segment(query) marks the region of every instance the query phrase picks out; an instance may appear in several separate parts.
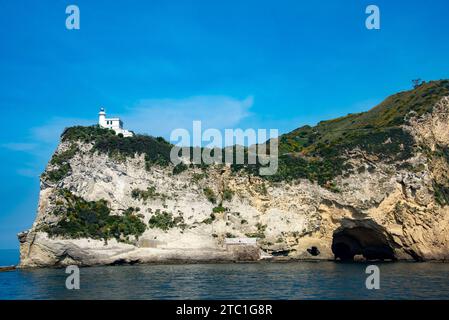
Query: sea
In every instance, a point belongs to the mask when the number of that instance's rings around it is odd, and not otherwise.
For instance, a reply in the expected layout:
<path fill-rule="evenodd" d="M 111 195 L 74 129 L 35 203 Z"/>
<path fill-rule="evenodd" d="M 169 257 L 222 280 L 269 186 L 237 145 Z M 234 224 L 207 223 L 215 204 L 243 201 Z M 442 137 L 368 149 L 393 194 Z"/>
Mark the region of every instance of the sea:
<path fill-rule="evenodd" d="M 0 299 L 5 300 L 24 299 L 57 300 L 64 299 L 100 300 L 109 299 L 188 299 L 280 299 L 285 300 L 302 299 L 327 300 L 342 299 L 346 300 L 397 299 L 405 300 L 424 299 L 449 299 L 449 263 L 388 262 L 375 264 L 379 272 L 379 288 L 367 289 L 366 281 L 372 274 L 367 272 L 367 267 L 374 263 L 342 263 L 329 261 L 327 262 L 282 262 L 191 264 L 161 264 L 139 265 L 105 266 L 79 268 L 80 289 L 70 290 L 65 286 L 68 275 L 65 268 L 46 268 L 19 270 L 0 272 Z M 0 250 L 0 266 L 17 264 L 19 255 L 17 250 Z"/>

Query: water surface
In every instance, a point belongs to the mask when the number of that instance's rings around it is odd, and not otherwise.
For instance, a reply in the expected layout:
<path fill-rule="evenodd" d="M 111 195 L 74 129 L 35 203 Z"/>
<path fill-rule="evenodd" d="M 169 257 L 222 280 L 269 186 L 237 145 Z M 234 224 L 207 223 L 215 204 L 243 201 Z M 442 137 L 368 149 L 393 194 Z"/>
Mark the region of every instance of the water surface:
<path fill-rule="evenodd" d="M 314 262 L 291 262 L 287 263 L 204 264 L 115 266 L 80 268 L 81 290 L 67 290 L 65 286 L 66 274 L 64 269 L 55 269 L 51 268 L 0 272 L 0 299 L 449 299 L 449 264 L 437 263 L 409 263 L 405 262 L 377 264 L 381 272 L 381 290 L 367 290 L 365 286 L 365 269 L 368 264 L 354 263 Z"/>

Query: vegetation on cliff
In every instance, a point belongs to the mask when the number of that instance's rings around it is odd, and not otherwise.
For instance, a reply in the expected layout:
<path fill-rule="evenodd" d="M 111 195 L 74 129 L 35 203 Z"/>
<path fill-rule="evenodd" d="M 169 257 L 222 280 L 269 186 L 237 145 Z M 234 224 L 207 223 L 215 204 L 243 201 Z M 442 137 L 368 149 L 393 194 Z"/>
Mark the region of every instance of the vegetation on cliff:
<path fill-rule="evenodd" d="M 149 223 L 149 227 L 152 228 L 158 228 L 163 230 L 166 231 L 170 229 L 175 227 L 179 227 L 183 229 L 186 227 L 184 220 L 181 216 L 175 217 L 173 217 L 173 214 L 165 211 L 161 212 L 158 208 L 154 215 L 150 218 Z"/>
<path fill-rule="evenodd" d="M 435 196 L 435 200 L 439 205 L 444 206 L 449 205 L 449 186 L 437 183 L 435 180 L 433 183 L 434 194 Z M 449 181 L 446 183 L 449 184 Z"/>
<path fill-rule="evenodd" d="M 46 232 L 51 236 L 61 236 L 69 238 L 86 238 L 101 239 L 105 240 L 115 238 L 120 241 L 126 241 L 132 235 L 138 238 L 145 230 L 146 226 L 142 221 L 143 216 L 138 214 L 139 208 L 129 208 L 120 215 L 112 215 L 108 204 L 105 200 L 91 201 L 87 201 L 82 198 L 75 195 L 68 190 L 64 189 L 58 190 L 56 203 L 57 207 L 52 213 L 59 218 L 58 222 L 54 224 L 49 224 L 42 227 L 42 231 Z"/>
<path fill-rule="evenodd" d="M 94 143 L 92 151 L 97 151 L 101 153 L 106 153 L 112 157 L 119 158 L 133 157 L 136 155 L 144 154 L 147 168 L 149 169 L 152 164 L 156 164 L 166 166 L 170 163 L 170 151 L 173 146 L 161 137 L 153 137 L 145 135 L 136 135 L 132 137 L 125 137 L 115 134 L 112 130 L 101 128 L 98 126 L 91 126 L 87 127 L 79 126 L 68 128 L 62 133 L 62 141 L 80 141 L 86 143 Z"/>
<path fill-rule="evenodd" d="M 332 186 L 331 181 L 349 167 L 345 163 L 347 152 L 357 148 L 364 152 L 374 155 L 383 160 L 391 162 L 395 162 L 407 159 L 412 156 L 414 148 L 414 141 L 410 134 L 402 129 L 401 125 L 405 124 L 409 115 L 418 116 L 431 111 L 435 103 L 443 97 L 449 95 L 449 80 L 425 82 L 412 90 L 398 93 L 389 97 L 379 105 L 368 111 L 321 122 L 314 127 L 304 126 L 279 137 L 279 168 L 276 174 L 264 177 L 274 181 L 293 180 L 299 178 L 304 178 L 317 182 L 321 185 L 327 187 Z M 235 165 L 234 170 L 244 169 L 253 174 L 258 174 L 258 165 Z"/>
<path fill-rule="evenodd" d="M 51 182 L 58 182 L 70 173 L 71 169 L 72 169 L 69 162 L 78 151 L 78 147 L 73 143 L 67 150 L 59 153 L 55 153 L 50 160 L 50 164 L 54 166 L 55 168 L 44 173 L 42 177 L 47 180 Z"/>
<path fill-rule="evenodd" d="M 145 202 L 149 199 L 154 199 L 158 197 L 159 195 L 160 194 L 156 192 L 156 188 L 154 186 L 150 186 L 145 190 L 137 189 L 137 188 L 132 190 L 131 195 L 133 199 L 137 199 L 141 200 Z"/>

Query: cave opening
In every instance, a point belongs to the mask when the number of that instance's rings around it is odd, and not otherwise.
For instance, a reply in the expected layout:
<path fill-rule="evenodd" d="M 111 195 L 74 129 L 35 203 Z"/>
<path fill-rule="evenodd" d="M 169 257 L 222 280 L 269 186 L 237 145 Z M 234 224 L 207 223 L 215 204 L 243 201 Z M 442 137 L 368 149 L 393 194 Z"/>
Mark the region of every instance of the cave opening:
<path fill-rule="evenodd" d="M 396 260 L 393 248 L 389 244 L 385 236 L 381 231 L 365 227 L 359 227 L 347 228 L 342 228 L 334 232 L 333 236 L 332 249 L 335 258 L 344 261 L 353 261 L 355 256 L 360 255 L 367 260 Z"/>

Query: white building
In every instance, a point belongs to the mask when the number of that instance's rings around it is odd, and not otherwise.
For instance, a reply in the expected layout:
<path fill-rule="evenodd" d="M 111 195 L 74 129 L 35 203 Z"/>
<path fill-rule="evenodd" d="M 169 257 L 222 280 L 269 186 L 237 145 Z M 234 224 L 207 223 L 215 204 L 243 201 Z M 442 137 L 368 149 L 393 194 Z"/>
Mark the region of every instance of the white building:
<path fill-rule="evenodd" d="M 129 131 L 130 130 L 123 129 L 123 122 L 119 119 L 121 118 L 106 118 L 106 113 L 104 109 L 105 108 L 101 108 L 99 114 L 99 125 L 100 127 L 114 130 L 117 135 L 121 133 L 125 137 L 131 137 L 134 135 L 133 132 Z"/>

